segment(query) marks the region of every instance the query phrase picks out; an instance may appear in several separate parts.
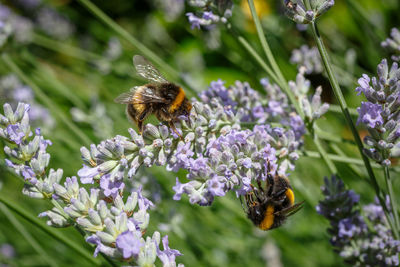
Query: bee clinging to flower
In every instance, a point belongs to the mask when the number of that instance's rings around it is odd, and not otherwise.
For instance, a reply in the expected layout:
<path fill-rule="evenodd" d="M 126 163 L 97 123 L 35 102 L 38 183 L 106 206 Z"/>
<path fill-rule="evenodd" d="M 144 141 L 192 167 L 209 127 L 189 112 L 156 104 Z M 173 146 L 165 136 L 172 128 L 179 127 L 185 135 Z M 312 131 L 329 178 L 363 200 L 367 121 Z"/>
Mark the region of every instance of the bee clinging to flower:
<path fill-rule="evenodd" d="M 141 134 L 143 131 L 143 122 L 149 115 L 154 114 L 161 122 L 167 122 L 172 129 L 180 136 L 175 127 L 174 122 L 178 121 L 178 117 L 183 116 L 189 116 L 192 106 L 190 102 L 186 97 L 184 90 L 180 87 L 166 80 L 154 66 L 142 56 L 136 54 L 133 58 L 133 62 L 138 74 L 149 81 L 149 83 L 144 85 L 131 88 L 130 92 L 123 93 L 114 100 L 116 103 L 127 104 L 126 111 L 128 118 L 132 120 L 137 126 Z"/>
<path fill-rule="evenodd" d="M 262 186 L 262 182 L 258 180 L 257 182 L 258 186 L 256 187 L 252 186 L 252 190 L 245 195 L 246 205 L 245 211 L 248 217 L 256 226 L 262 230 L 269 230 L 277 228 L 283 224 L 288 217 L 294 214 L 302 208 L 304 201 L 296 204 L 294 204 L 294 193 L 287 178 L 279 175 L 272 176 L 270 173 L 268 173 L 265 187 Z"/>

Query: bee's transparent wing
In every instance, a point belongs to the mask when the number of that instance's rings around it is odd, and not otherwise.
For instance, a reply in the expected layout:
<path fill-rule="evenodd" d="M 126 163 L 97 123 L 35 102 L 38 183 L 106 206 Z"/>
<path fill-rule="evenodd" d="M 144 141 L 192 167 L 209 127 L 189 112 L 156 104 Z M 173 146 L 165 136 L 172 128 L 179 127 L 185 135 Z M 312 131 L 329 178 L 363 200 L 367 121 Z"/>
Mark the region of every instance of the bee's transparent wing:
<path fill-rule="evenodd" d="M 139 104 L 158 103 L 165 103 L 165 100 L 161 97 L 155 94 L 154 90 L 153 89 L 142 86 L 137 86 L 130 89 L 130 92 L 123 93 L 116 98 L 115 97 L 114 102 L 122 104 Z M 142 90 L 139 94 L 135 94 L 138 89 Z"/>
<path fill-rule="evenodd" d="M 137 99 L 134 98 L 133 101 L 135 103 L 145 104 L 150 103 L 166 103 L 166 100 L 158 95 L 154 89 L 142 86 L 140 94 L 137 94 Z"/>
<path fill-rule="evenodd" d="M 276 212 L 273 214 L 277 215 L 286 215 L 288 217 L 294 215 L 296 213 L 303 207 L 304 201 L 301 202 L 296 204 L 288 208 L 280 210 L 282 211 Z"/>
<path fill-rule="evenodd" d="M 135 92 L 139 87 L 134 87 L 130 89 L 130 92 L 126 92 L 121 94 L 117 97 L 114 100 L 114 102 L 122 104 L 132 104 Z"/>
<path fill-rule="evenodd" d="M 133 62 L 138 74 L 149 81 L 152 82 L 160 84 L 161 83 L 169 83 L 152 64 L 146 59 L 142 56 L 136 54 L 133 58 Z"/>

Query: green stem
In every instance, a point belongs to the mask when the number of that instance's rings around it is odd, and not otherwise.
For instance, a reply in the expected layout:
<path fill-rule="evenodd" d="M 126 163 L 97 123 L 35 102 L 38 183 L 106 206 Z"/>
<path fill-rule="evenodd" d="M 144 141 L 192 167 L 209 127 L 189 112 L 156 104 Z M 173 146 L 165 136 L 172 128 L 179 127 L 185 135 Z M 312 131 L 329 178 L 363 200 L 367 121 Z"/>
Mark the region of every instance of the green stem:
<path fill-rule="evenodd" d="M 277 77 L 283 86 L 281 86 L 282 90 L 286 93 L 291 103 L 294 105 L 297 112 L 304 119 L 304 113 L 295 97 L 293 93 L 290 89 L 287 82 L 280 69 L 274 57 L 267 41 L 261 24 L 255 8 L 253 0 L 248 0 L 248 3 L 252 16 L 254 22 L 256 27 L 259 39 L 263 48 L 265 54 L 268 60 L 271 65 L 273 70 L 277 76 Z"/>
<path fill-rule="evenodd" d="M 336 134 L 334 134 L 321 130 L 320 128 L 315 126 L 315 131 L 319 138 L 320 138 L 327 141 L 338 143 L 346 143 L 350 144 L 355 145 L 355 142 L 352 140 L 346 139 Z"/>
<path fill-rule="evenodd" d="M 50 236 L 57 240 L 61 242 L 74 251 L 96 266 L 100 266 L 100 261 L 94 258 L 92 255 L 82 248 L 82 246 L 76 244 L 62 235 L 60 233 L 44 224 L 34 216 L 30 215 L 29 213 L 5 198 L 0 195 L 0 202 L 7 206 L 8 208 L 16 213 L 25 219 L 30 223 L 37 227 Z"/>
<path fill-rule="evenodd" d="M 346 155 L 340 148 L 337 144 L 330 144 L 331 149 L 338 155 L 342 157 L 347 157 Z M 354 164 L 349 164 L 348 166 L 352 169 L 354 173 L 355 173 L 360 177 L 364 176 L 363 175 L 360 169 Z M 363 165 L 363 163 L 364 162 L 360 161 L 361 165 Z"/>
<path fill-rule="evenodd" d="M 355 158 L 348 157 L 344 155 L 331 154 L 329 153 L 328 152 L 327 157 L 332 161 L 345 163 L 358 165 L 360 166 L 364 166 L 364 162 L 362 160 Z M 304 157 L 317 158 L 321 158 L 321 157 L 320 153 L 316 151 L 311 151 L 307 150 L 302 153 L 299 154 L 306 156 Z M 382 166 L 378 164 L 372 164 L 372 167 L 377 169 L 381 169 Z M 395 170 L 398 171 L 400 171 L 399 170 L 398 166 Z"/>
<path fill-rule="evenodd" d="M 70 45 L 68 45 L 59 41 L 56 41 L 41 35 L 34 33 L 33 36 L 33 43 L 37 45 L 56 52 L 67 55 L 74 58 L 85 61 L 90 62 L 104 58 L 102 56 Z"/>
<path fill-rule="evenodd" d="M 271 66 L 275 73 L 283 84 L 286 84 L 287 82 L 282 73 L 274 57 L 267 41 L 260 21 L 255 8 L 254 1 L 252 0 L 248 0 L 248 3 L 253 20 L 255 24 L 258 36 L 265 54 Z"/>
<path fill-rule="evenodd" d="M 272 70 L 264 61 L 253 48 L 247 41 L 244 37 L 237 35 L 235 36 L 239 42 L 247 51 L 257 62 L 264 70 L 267 74 L 272 80 L 274 82 L 278 84 L 281 88 L 284 86 Z"/>
<path fill-rule="evenodd" d="M 331 104 L 329 110 L 330 111 L 336 113 L 344 114 L 343 113 L 341 107 L 342 106 L 336 105 Z M 359 115 L 356 109 L 352 108 L 348 108 L 347 106 L 347 109 L 350 115 L 356 117 Z"/>
<path fill-rule="evenodd" d="M 331 159 L 329 158 L 327 153 L 322 146 L 320 141 L 316 133 L 314 133 L 312 134 L 314 143 L 319 153 L 323 159 L 326 163 L 329 169 L 332 174 L 337 174 L 338 172 L 336 167 L 333 163 Z"/>
<path fill-rule="evenodd" d="M 18 220 L 12 213 L 7 206 L 2 203 L 0 203 L 0 208 L 1 210 L 11 223 L 20 233 L 32 247 L 43 259 L 49 266 L 58 266 L 58 265 L 46 252 L 42 247 L 32 236 Z"/>
<path fill-rule="evenodd" d="M 393 213 L 394 220 L 397 230 L 399 230 L 400 228 L 399 218 L 398 214 L 397 205 L 394 194 L 392 181 L 390 175 L 389 169 L 387 166 L 383 167 L 383 168 L 386 184 L 388 191 L 390 199 L 392 213 Z M 399 232 L 397 231 L 393 233 L 397 240 L 399 240 Z"/>
<path fill-rule="evenodd" d="M 317 25 L 314 20 L 311 24 L 312 32 L 322 59 L 325 69 L 327 73 L 334 93 L 336 98 L 339 103 L 341 109 L 354 137 L 356 143 L 369 176 L 373 187 L 379 200 L 383 208 L 385 203 L 385 202 L 376 178 L 368 158 L 363 152 L 363 145 L 361 139 L 353 122 L 346 102 L 343 95 L 334 73 L 330 62 L 329 57 L 318 30 Z M 306 2 L 309 6 L 308 0 Z"/>
<path fill-rule="evenodd" d="M 88 146 L 93 143 L 86 135 L 85 133 L 78 128 L 75 124 L 70 121 L 67 117 L 54 103 L 26 74 L 21 70 L 7 54 L 3 54 L 2 57 L 3 60 L 10 69 L 18 75 L 21 80 L 33 89 L 38 99 L 44 103 L 49 109 L 53 111 L 53 114 L 59 118 L 67 127 L 79 137 L 84 144 Z"/>

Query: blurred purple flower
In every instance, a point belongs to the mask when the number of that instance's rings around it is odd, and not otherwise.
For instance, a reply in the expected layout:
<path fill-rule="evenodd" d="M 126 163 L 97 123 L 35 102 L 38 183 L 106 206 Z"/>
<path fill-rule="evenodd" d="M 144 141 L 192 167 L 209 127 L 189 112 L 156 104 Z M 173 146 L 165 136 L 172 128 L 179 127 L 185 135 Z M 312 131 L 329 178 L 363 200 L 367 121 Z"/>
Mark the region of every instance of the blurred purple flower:
<path fill-rule="evenodd" d="M 100 187 L 102 190 L 102 191 L 106 197 L 110 197 L 114 198 L 122 192 L 125 186 L 125 184 L 121 181 L 115 180 L 117 181 L 111 181 L 107 176 L 103 176 L 100 180 Z"/>
<path fill-rule="evenodd" d="M 167 235 L 162 238 L 163 250 L 160 250 L 158 246 L 157 249 L 157 255 L 163 263 L 163 266 L 176 266 L 175 259 L 176 256 L 180 256 L 182 255 L 178 250 L 172 249 L 169 246 L 168 236 Z"/>
<path fill-rule="evenodd" d="M 131 231 L 126 231 L 116 237 L 116 246 L 122 253 L 123 258 L 127 259 L 133 257 L 137 257 L 140 251 L 141 247 L 143 247 L 143 245 L 140 238 L 141 238 L 141 233 L 135 233 Z"/>
<path fill-rule="evenodd" d="M 22 141 L 25 136 L 25 134 L 22 129 L 21 130 L 20 124 L 15 124 L 13 125 L 8 125 L 6 129 L 11 141 L 12 141 L 18 145 L 21 144 Z"/>

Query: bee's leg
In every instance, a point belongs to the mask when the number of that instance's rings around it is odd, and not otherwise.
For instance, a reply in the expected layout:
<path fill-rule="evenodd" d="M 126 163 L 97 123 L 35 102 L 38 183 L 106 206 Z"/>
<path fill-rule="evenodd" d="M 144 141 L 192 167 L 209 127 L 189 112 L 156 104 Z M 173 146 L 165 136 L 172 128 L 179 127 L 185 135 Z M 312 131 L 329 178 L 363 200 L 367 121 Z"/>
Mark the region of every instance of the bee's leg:
<path fill-rule="evenodd" d="M 257 183 L 258 187 L 260 190 L 260 191 L 264 192 L 264 190 L 262 186 L 261 182 L 258 178 L 257 180 Z"/>
<path fill-rule="evenodd" d="M 144 110 L 141 114 L 139 114 L 137 122 L 138 130 L 139 128 L 139 133 L 142 134 L 144 129 L 143 123 L 147 116 L 151 114 L 153 110 L 150 106 L 149 108 Z"/>
<path fill-rule="evenodd" d="M 269 196 L 269 198 L 272 194 L 274 186 L 274 179 L 272 175 L 268 172 L 267 177 L 267 182 L 266 184 L 267 196 Z"/>
<path fill-rule="evenodd" d="M 188 115 L 187 118 L 187 124 L 189 128 L 192 128 L 192 125 L 190 115 Z"/>
<path fill-rule="evenodd" d="M 180 138 L 182 140 L 184 139 L 182 135 L 178 132 L 173 122 L 174 121 L 169 121 L 169 127 L 172 128 L 172 129 Z"/>
<path fill-rule="evenodd" d="M 246 194 L 246 201 L 248 205 L 254 206 L 258 205 L 256 204 L 261 202 L 261 200 L 259 196 L 258 197 L 257 191 L 254 190 Z"/>
<path fill-rule="evenodd" d="M 259 202 L 261 203 L 262 202 L 262 198 L 259 191 L 258 192 L 258 188 L 255 188 L 251 183 L 250 186 L 252 189 L 251 194 L 255 196 L 258 201 Z"/>
<path fill-rule="evenodd" d="M 137 125 L 139 132 L 139 134 L 142 134 L 143 132 L 143 120 L 139 120 L 137 121 Z"/>

